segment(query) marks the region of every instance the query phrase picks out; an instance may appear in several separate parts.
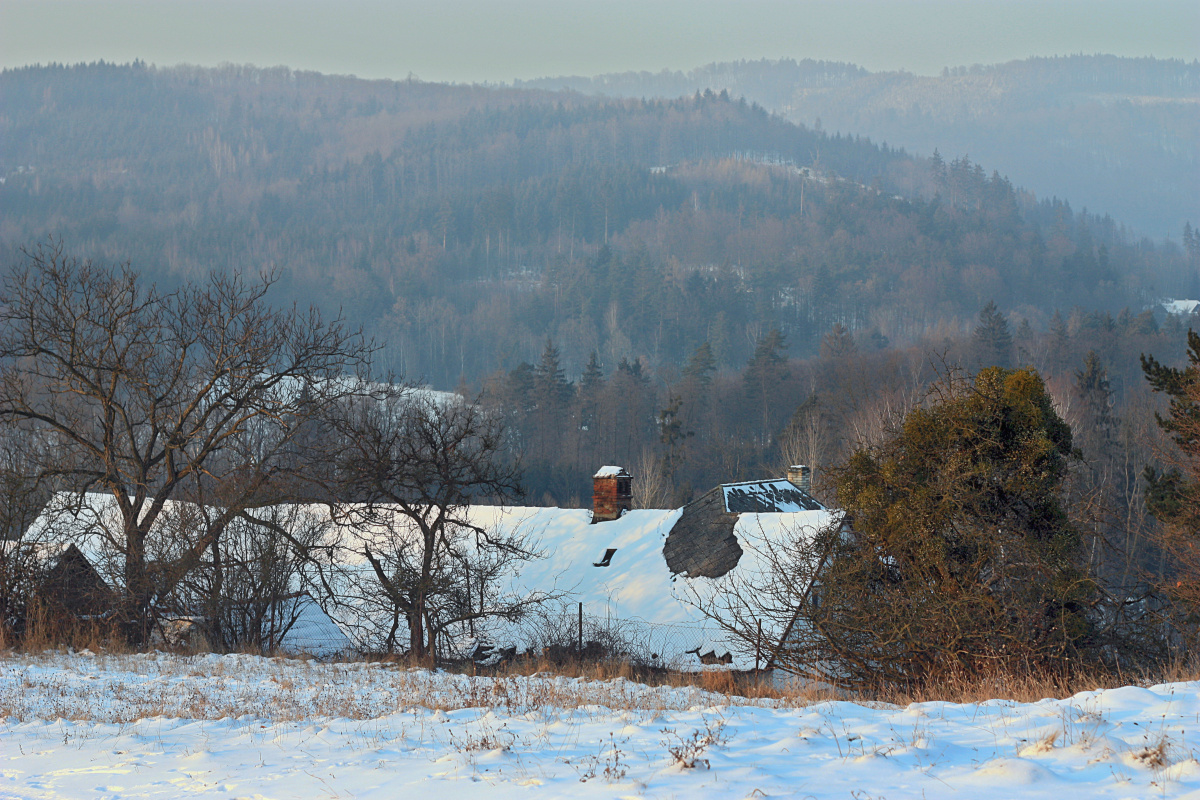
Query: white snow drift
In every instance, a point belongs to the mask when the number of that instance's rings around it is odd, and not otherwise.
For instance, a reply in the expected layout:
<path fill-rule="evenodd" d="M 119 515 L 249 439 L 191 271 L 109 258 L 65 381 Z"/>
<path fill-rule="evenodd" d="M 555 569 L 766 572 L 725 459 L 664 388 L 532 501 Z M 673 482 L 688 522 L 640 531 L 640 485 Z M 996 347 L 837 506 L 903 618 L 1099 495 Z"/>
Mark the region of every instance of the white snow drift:
<path fill-rule="evenodd" d="M 781 701 L 747 701 L 685 688 L 651 688 L 623 681 L 591 682 L 548 676 L 496 679 L 402 670 L 376 665 L 284 661 L 241 656 L 172 657 L 157 655 L 108 658 L 84 654 L 0 659 L 0 798 L 270 797 L 274 798 L 440 796 L 458 798 L 629 797 L 962 798 L 1134 798 L 1195 796 L 1200 790 L 1200 768 L 1194 749 L 1200 727 L 1200 682 L 1086 692 L 1067 699 L 1025 703 L 997 700 L 977 704 L 921 703 L 902 708 L 828 701 L 795 708 Z"/>

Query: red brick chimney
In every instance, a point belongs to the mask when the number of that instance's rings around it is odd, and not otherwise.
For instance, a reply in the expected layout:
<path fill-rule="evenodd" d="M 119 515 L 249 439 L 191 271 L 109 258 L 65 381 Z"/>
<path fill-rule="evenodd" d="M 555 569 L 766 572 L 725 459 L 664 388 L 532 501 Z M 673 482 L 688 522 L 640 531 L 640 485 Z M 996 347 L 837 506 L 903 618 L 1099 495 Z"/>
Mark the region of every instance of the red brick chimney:
<path fill-rule="evenodd" d="M 614 520 L 620 517 L 622 513 L 631 509 L 632 502 L 631 476 L 620 466 L 603 466 L 593 477 L 593 523 Z"/>
<path fill-rule="evenodd" d="M 805 465 L 794 465 L 788 467 L 787 474 L 787 480 L 798 488 L 811 495 L 811 482 L 812 472 L 811 468 Z"/>

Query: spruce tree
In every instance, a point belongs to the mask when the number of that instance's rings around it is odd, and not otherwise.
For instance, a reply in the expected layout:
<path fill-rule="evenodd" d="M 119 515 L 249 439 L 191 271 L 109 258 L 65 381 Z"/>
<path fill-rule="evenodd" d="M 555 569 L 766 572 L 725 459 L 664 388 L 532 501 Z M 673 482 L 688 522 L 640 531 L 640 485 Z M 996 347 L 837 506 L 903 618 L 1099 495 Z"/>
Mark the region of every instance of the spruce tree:
<path fill-rule="evenodd" d="M 592 430 L 605 384 L 604 376 L 599 364 L 597 353 L 592 350 L 587 364 L 578 384 L 578 398 L 580 410 L 580 425 L 582 430 Z"/>
<path fill-rule="evenodd" d="M 749 407 L 761 408 L 762 420 L 761 428 L 759 432 L 764 438 L 772 432 L 772 419 L 778 412 L 782 404 L 775 401 L 780 397 L 781 385 L 788 372 L 785 351 L 787 346 L 784 333 L 774 328 L 758 341 L 755 352 L 743 374 L 743 379 Z"/>
<path fill-rule="evenodd" d="M 979 313 L 979 323 L 974 332 L 973 342 L 975 350 L 977 366 L 982 367 L 995 366 L 1006 368 L 1011 367 L 1013 360 L 1013 340 L 1006 320 L 993 301 L 989 301 Z"/>
<path fill-rule="evenodd" d="M 1083 414 L 1091 425 L 1107 429 L 1111 423 L 1111 390 L 1106 371 L 1095 351 L 1088 351 L 1082 369 L 1076 371 L 1074 387 L 1077 397 L 1081 400 Z"/>
<path fill-rule="evenodd" d="M 858 349 L 852 334 L 841 322 L 834 324 L 830 332 L 823 337 L 820 350 L 821 358 L 829 360 L 838 360 L 851 357 L 857 354 Z"/>
<path fill-rule="evenodd" d="M 538 406 L 549 410 L 558 409 L 565 404 L 570 392 L 570 385 L 560 364 L 560 353 L 548 337 L 541 359 L 534 369 L 534 389 Z"/>

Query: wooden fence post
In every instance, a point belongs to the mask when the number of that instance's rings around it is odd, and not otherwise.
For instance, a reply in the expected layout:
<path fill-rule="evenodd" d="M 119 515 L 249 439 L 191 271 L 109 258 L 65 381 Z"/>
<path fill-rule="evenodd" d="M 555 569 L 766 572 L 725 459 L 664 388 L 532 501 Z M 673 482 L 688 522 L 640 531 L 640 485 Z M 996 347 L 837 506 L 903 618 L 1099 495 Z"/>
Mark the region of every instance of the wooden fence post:
<path fill-rule="evenodd" d="M 755 659 L 755 672 L 759 672 L 761 649 L 761 641 L 762 637 L 761 624 L 761 618 L 756 621 L 757 629 Z"/>

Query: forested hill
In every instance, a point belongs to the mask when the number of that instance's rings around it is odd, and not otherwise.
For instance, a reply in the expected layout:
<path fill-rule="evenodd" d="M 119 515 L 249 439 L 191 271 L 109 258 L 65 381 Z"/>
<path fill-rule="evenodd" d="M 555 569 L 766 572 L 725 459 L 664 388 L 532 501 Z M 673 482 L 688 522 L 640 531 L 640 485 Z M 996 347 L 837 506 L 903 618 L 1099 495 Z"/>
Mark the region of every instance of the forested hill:
<path fill-rule="evenodd" d="M 625 73 L 588 77 L 573 76 L 518 82 L 517 86 L 573 90 L 616 97 L 678 97 L 707 89 L 749 99 L 796 122 L 868 136 L 926 154 L 938 147 L 948 158 L 966 153 L 1042 196 L 1069 197 L 1074 204 L 1112 215 L 1152 236 L 1177 235 L 1186 218 L 1194 222 L 1200 211 L 1200 62 L 1093 55 L 1035 58 L 994 65 L 948 68 L 939 76 L 918 76 L 902 72 L 869 72 L 852 64 L 809 60 L 749 61 L 712 64 L 686 72 Z"/>
<path fill-rule="evenodd" d="M 640 360 L 649 370 L 677 367 L 707 341 L 721 367 L 740 368 L 770 328 L 787 334 L 793 355 L 810 354 L 835 323 L 900 344 L 964 329 L 988 300 L 1042 327 L 1055 309 L 1142 307 L 1161 296 L 1191 294 L 1195 267 L 1177 247 L 1127 242 L 1116 222 L 1077 215 L 1064 203 L 1035 203 L 1001 176 L 959 156 L 937 161 L 798 126 L 744 101 L 711 92 L 671 101 L 607 100 L 570 93 L 361 80 L 249 68 L 164 68 L 100 65 L 15 69 L 0 74 L 0 257 L 13 264 L 20 248 L 52 234 L 78 253 L 126 262 L 162 283 L 216 269 L 279 269 L 282 297 L 339 307 L 389 344 L 387 359 L 407 374 L 446 387 L 537 359 L 549 338 L 560 350 L 568 374 L 580 374 L 594 351 L 603 369 Z"/>

